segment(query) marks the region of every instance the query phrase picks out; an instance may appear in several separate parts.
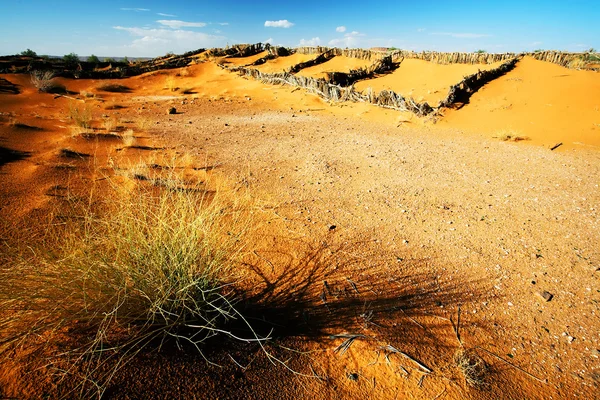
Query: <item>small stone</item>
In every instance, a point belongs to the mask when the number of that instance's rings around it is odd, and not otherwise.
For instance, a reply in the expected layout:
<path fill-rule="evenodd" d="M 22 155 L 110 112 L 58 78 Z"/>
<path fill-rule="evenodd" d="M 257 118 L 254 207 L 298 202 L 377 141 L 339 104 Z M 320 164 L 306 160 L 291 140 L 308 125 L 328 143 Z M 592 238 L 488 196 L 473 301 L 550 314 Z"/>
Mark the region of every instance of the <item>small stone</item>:
<path fill-rule="evenodd" d="M 167 110 L 167 114 L 171 115 L 172 114 L 176 114 L 177 112 L 176 108 L 175 107 L 171 107 Z"/>
<path fill-rule="evenodd" d="M 513 303 L 512 302 L 508 302 L 507 305 L 509 306 L 513 306 Z"/>
<path fill-rule="evenodd" d="M 227 123 L 226 123 L 223 125 L 227 127 L 230 125 Z"/>
<path fill-rule="evenodd" d="M 542 291 L 537 293 L 540 298 L 547 302 L 551 301 L 554 295 L 546 291 Z"/>
<path fill-rule="evenodd" d="M 348 373 L 347 375 L 348 379 L 352 380 L 353 381 L 357 381 L 359 376 L 358 375 L 357 373 Z"/>
<path fill-rule="evenodd" d="M 569 343 L 571 343 L 576 339 L 572 336 L 568 336 L 567 339 Z"/>
<path fill-rule="evenodd" d="M 329 228 L 330 232 L 332 230 L 334 230 L 338 227 L 335 225 L 330 225 Z"/>

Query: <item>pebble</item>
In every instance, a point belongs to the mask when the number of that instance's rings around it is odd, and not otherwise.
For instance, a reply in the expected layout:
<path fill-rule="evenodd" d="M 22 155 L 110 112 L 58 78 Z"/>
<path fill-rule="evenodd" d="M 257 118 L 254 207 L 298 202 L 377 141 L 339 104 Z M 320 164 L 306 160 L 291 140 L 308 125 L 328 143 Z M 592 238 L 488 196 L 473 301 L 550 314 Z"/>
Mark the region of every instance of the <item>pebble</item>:
<path fill-rule="evenodd" d="M 546 291 L 540 291 L 542 292 L 537 292 L 537 294 L 539 297 L 547 302 L 551 301 L 554 295 Z"/>
<path fill-rule="evenodd" d="M 358 375 L 357 373 L 348 373 L 347 375 L 348 379 L 352 380 L 353 381 L 357 381 L 359 376 Z"/>
<path fill-rule="evenodd" d="M 171 107 L 167 110 L 167 114 L 176 114 L 177 112 L 176 108 L 175 107 Z"/>

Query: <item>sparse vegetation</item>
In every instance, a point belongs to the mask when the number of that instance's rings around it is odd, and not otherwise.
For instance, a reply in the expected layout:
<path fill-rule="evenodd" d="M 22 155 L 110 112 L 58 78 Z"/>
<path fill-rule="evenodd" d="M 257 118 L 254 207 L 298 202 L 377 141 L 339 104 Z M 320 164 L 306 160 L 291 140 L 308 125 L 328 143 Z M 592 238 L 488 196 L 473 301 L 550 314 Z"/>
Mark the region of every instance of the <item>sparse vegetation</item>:
<path fill-rule="evenodd" d="M 64 85 L 58 83 L 53 80 L 54 76 L 54 72 L 49 70 L 43 71 L 36 70 L 31 73 L 31 81 L 33 85 L 37 88 L 39 92 L 50 93 L 65 93 L 66 89 Z"/>
<path fill-rule="evenodd" d="M 83 397 L 94 395 L 101 396 L 114 372 L 141 350 L 152 343 L 174 340 L 202 353 L 199 344 L 214 335 L 225 335 L 242 340 L 222 328 L 225 320 L 243 318 L 233 306 L 233 291 L 228 287 L 240 277 L 239 262 L 244 250 L 244 238 L 250 227 L 244 202 L 225 200 L 216 192 L 198 184 L 189 185 L 172 171 L 160 181 L 162 189 L 141 180 L 133 192 L 124 192 L 113 186 L 105 201 L 93 199 L 99 210 L 96 214 L 86 205 L 76 213 L 84 218 L 69 222 L 64 231 L 55 233 L 56 251 L 41 250 L 2 270 L 0 297 L 2 308 L 14 310 L 10 315 L 2 315 L 4 350 L 19 345 L 32 345 L 65 329 L 76 342 L 65 358 L 54 359 L 53 364 L 63 371 L 80 373 L 84 375 L 79 384 Z M 107 359 L 112 359 L 112 367 L 107 370 L 100 368 Z"/>
<path fill-rule="evenodd" d="M 122 138 L 123 142 L 126 147 L 129 147 L 133 145 L 135 141 L 134 132 L 132 129 L 128 129 L 123 133 Z"/>
<path fill-rule="evenodd" d="M 99 58 L 96 56 L 92 54 L 87 58 L 87 62 L 93 63 L 95 64 L 99 64 L 100 62 Z"/>
<path fill-rule="evenodd" d="M 485 385 L 485 380 L 487 373 L 487 366 L 485 362 L 475 351 L 460 349 L 454 354 L 454 360 L 457 367 L 464 377 L 467 385 L 473 387 L 480 387 Z"/>
<path fill-rule="evenodd" d="M 178 89 L 176 85 L 175 80 L 173 76 L 168 76 L 165 81 L 165 88 L 169 90 L 170 91 L 175 91 Z"/>
<path fill-rule="evenodd" d="M 37 57 L 37 53 L 29 48 L 19 54 L 22 56 L 29 57 Z"/>
<path fill-rule="evenodd" d="M 87 106 L 83 107 L 78 107 L 71 103 L 69 106 L 69 117 L 75 124 L 77 126 L 86 130 L 91 129 L 92 117 L 92 112 L 91 108 Z"/>
<path fill-rule="evenodd" d="M 73 68 L 77 66 L 79 64 L 80 60 L 78 55 L 74 53 L 69 53 L 63 57 L 63 61 L 65 62 L 65 66 L 68 68 Z"/>
<path fill-rule="evenodd" d="M 483 54 L 487 53 L 487 51 L 483 49 L 479 49 L 474 52 L 478 54 Z"/>

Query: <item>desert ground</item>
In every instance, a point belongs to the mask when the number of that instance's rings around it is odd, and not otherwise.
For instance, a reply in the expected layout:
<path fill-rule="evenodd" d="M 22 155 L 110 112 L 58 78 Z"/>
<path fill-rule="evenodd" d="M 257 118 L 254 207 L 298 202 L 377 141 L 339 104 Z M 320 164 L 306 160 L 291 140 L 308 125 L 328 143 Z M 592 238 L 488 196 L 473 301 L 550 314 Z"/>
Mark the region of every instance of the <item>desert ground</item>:
<path fill-rule="evenodd" d="M 40 93 L 26 73 L 0 74 L 0 259 L 3 263 L 0 386 L 0 398 L 70 398 L 101 394 L 102 398 L 343 399 L 531 399 L 600 398 L 600 74 L 596 71 L 571 69 L 527 56 L 520 58 L 514 69 L 481 86 L 465 103 L 442 109 L 432 117 L 361 102 L 327 101 L 307 90 L 287 85 L 272 85 L 244 76 L 229 67 L 248 66 L 268 53 L 263 52 L 247 57 L 196 57 L 186 67 L 153 71 L 119 80 L 53 78 L 67 89 L 67 94 Z M 140 186 L 183 192 L 197 182 L 229 199 L 242 199 L 249 221 L 233 286 L 239 300 L 234 309 L 250 323 L 222 329 L 256 341 L 237 340 L 233 335 L 215 335 L 196 347 L 174 340 L 149 344 L 132 354 L 83 359 L 68 356 L 95 332 L 78 332 L 83 316 L 53 329 L 34 329 L 40 319 L 56 310 L 40 300 L 38 309 L 19 303 L 19 291 L 44 294 L 45 260 L 64 260 L 60 250 L 76 239 L 67 227 L 80 224 L 82 204 L 94 211 L 106 202 L 119 208 L 121 191 L 130 195 Z M 397 70 L 355 83 L 357 91 L 390 89 L 435 106 L 463 77 L 501 64 L 436 64 L 425 60 L 405 59 Z M 317 77 L 367 66 L 370 61 L 341 56 L 298 73 Z M 312 58 L 300 53 L 268 60 L 256 69 L 277 73 Z M 187 186 L 169 186 L 168 178 L 174 170 Z M 130 327 L 120 326 L 116 340 L 128 335 Z M 14 341 L 17 332 L 34 332 Z M 106 83 L 122 86 L 106 91 Z"/>

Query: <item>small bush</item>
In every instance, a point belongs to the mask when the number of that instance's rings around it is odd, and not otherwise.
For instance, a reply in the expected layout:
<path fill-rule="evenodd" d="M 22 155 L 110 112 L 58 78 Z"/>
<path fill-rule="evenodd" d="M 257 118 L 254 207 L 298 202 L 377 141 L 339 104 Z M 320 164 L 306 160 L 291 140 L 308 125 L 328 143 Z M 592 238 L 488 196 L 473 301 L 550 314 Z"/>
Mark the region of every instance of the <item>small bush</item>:
<path fill-rule="evenodd" d="M 20 54 L 21 56 L 32 57 L 37 57 L 37 53 L 34 51 L 28 48 L 27 50 L 21 52 Z"/>
<path fill-rule="evenodd" d="M 80 60 L 78 55 L 74 53 L 71 53 L 64 56 L 63 59 L 67 68 L 73 68 L 77 66 L 79 64 Z"/>
<path fill-rule="evenodd" d="M 92 54 L 87 58 L 87 62 L 97 64 L 101 63 L 98 57 Z"/>
<path fill-rule="evenodd" d="M 39 92 L 50 93 L 65 93 L 66 89 L 64 85 L 53 81 L 54 76 L 54 72 L 49 70 L 47 71 L 40 71 L 36 70 L 31 72 L 31 81 L 33 85 L 37 88 Z"/>

